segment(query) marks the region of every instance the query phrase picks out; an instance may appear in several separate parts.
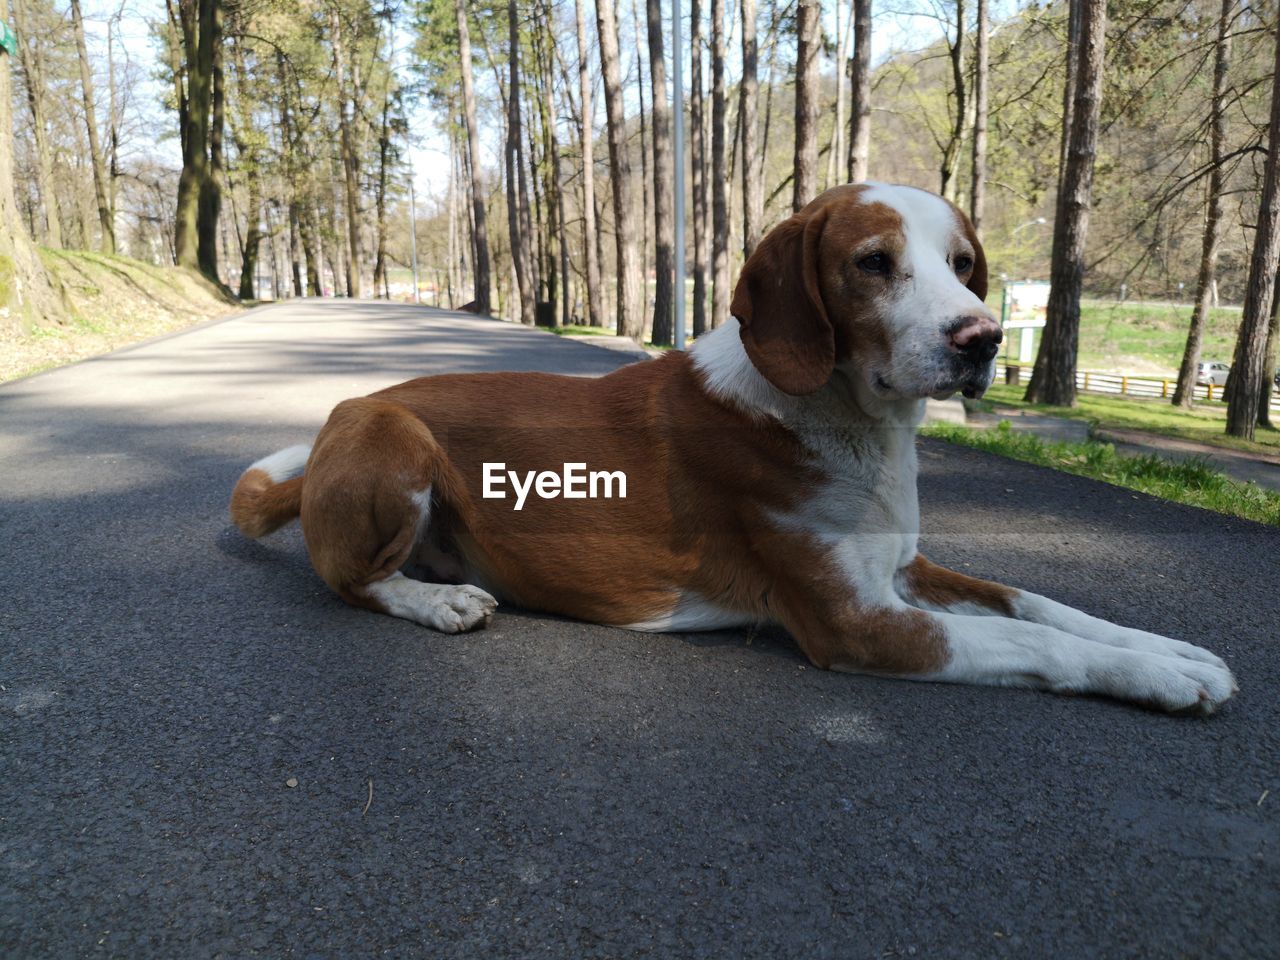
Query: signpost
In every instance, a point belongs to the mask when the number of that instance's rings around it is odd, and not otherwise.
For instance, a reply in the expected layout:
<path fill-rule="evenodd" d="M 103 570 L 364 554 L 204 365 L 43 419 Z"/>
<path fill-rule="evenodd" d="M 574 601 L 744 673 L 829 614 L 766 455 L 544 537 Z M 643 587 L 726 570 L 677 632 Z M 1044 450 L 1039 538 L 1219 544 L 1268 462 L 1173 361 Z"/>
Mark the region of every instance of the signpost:
<path fill-rule="evenodd" d="M 1004 330 L 1020 330 L 1018 364 L 1031 363 L 1034 359 L 1034 330 L 1045 327 L 1050 284 L 1046 281 L 1026 281 L 1005 284 L 1003 292 L 1001 323 Z M 1006 347 L 1006 365 L 1009 364 Z"/>

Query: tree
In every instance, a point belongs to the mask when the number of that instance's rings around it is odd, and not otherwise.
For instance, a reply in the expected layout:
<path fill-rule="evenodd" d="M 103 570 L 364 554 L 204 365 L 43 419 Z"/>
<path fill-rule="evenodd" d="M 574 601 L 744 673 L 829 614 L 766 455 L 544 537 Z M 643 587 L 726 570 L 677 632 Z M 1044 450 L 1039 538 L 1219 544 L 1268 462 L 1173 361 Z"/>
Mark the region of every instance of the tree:
<path fill-rule="evenodd" d="M 1224 189 L 1224 153 L 1226 134 L 1226 83 L 1229 64 L 1233 13 L 1238 0 L 1222 0 L 1215 44 L 1215 60 L 1210 118 L 1210 168 L 1206 219 L 1202 241 L 1201 260 L 1198 274 L 1196 299 L 1172 403 L 1188 409 L 1192 407 L 1205 325 L 1212 303 L 1225 202 Z"/>
<path fill-rule="evenodd" d="M 872 0 L 852 0 L 854 28 L 854 55 L 852 63 L 851 102 L 850 114 L 851 126 L 848 153 L 848 177 L 850 182 L 863 182 L 869 177 L 869 156 L 871 109 L 871 75 L 870 71 L 872 16 Z"/>
<path fill-rule="evenodd" d="M 711 0 L 712 39 L 711 54 L 712 73 L 711 160 L 711 197 L 712 219 L 711 242 L 712 277 L 712 303 L 711 326 L 716 328 L 727 320 L 731 293 L 728 264 L 729 226 L 728 179 L 726 149 L 727 132 L 725 74 L 725 0 Z"/>
<path fill-rule="evenodd" d="M 972 152 L 970 215 L 976 233 L 981 239 L 985 212 L 985 187 L 987 171 L 988 82 L 989 78 L 988 25 L 988 0 L 977 0 L 977 24 L 974 54 L 974 99 L 975 103 Z"/>
<path fill-rule="evenodd" d="M 821 46 L 821 7 L 817 0 L 798 0 L 795 117 L 795 132 L 793 210 L 799 212 L 817 193 L 817 132 L 819 83 L 818 62 Z"/>
<path fill-rule="evenodd" d="M 1264 167 L 1261 199 L 1259 205 L 1241 322 L 1236 343 L 1231 375 L 1226 391 L 1228 405 L 1226 431 L 1230 435 L 1253 440 L 1264 386 L 1271 373 L 1265 366 L 1272 303 L 1276 290 L 1276 270 L 1280 257 L 1280 30 L 1276 30 L 1275 65 L 1272 75 L 1268 150 Z"/>
<path fill-rule="evenodd" d="M 506 147 L 508 222 L 511 250 L 517 281 L 521 322 L 531 327 L 535 322 L 535 282 L 533 277 L 529 250 L 531 230 L 528 206 L 525 168 L 523 158 L 523 140 L 520 101 L 520 44 L 519 21 L 516 0 L 508 0 L 509 75 L 508 88 L 508 114 Z"/>
<path fill-rule="evenodd" d="M 476 312 L 482 315 L 490 314 L 490 258 L 488 246 L 486 213 L 484 197 L 484 179 L 480 153 L 468 18 L 465 0 L 455 0 L 458 34 L 462 92 L 471 188 L 474 289 Z"/>
<path fill-rule="evenodd" d="M 47 139 L 45 108 L 46 82 L 41 49 L 41 39 L 31 32 L 25 9 L 25 0 L 14 0 L 13 13 L 15 26 L 18 36 L 18 55 L 25 81 L 28 105 L 31 116 L 33 138 L 36 157 L 37 188 L 44 211 L 44 240 L 48 246 L 62 247 L 61 220 L 59 198 L 53 185 L 52 160 Z"/>
<path fill-rule="evenodd" d="M 586 308 L 588 325 L 595 327 L 602 326 L 601 274 L 596 217 L 592 87 L 588 58 L 587 31 L 585 13 L 585 0 L 575 0 L 575 12 L 580 98 L 580 132 L 583 191 L 583 246 L 586 265 Z"/>
<path fill-rule="evenodd" d="M 674 258 L 673 167 L 671 119 L 666 80 L 663 46 L 663 25 L 660 0 L 646 0 L 651 82 L 652 111 L 653 177 L 656 282 L 651 341 L 656 345 L 669 346 L 673 344 L 674 274 Z"/>
<path fill-rule="evenodd" d="M 215 63 L 220 61 L 221 33 L 221 0 L 179 0 L 176 12 L 170 0 L 168 8 L 170 23 L 181 35 L 180 48 L 174 44 L 175 85 L 182 92 L 177 96 L 183 161 L 179 182 L 175 220 L 175 254 L 178 265 L 202 271 L 213 282 L 220 282 L 217 267 L 216 229 L 220 206 L 220 189 L 216 183 L 220 165 L 221 116 L 215 105 Z"/>
<path fill-rule="evenodd" d="M 1074 406 L 1076 391 L 1075 376 L 1085 247 L 1088 231 L 1101 100 L 1106 28 L 1106 0 L 1072 0 L 1080 26 L 1075 83 L 1071 93 L 1072 113 L 1067 157 L 1059 179 L 1058 201 L 1050 275 L 1051 281 L 1046 323 L 1025 400 L 1059 406 Z"/>
<path fill-rule="evenodd" d="M 636 236 L 631 189 L 631 167 L 628 159 L 622 89 L 620 76 L 617 21 L 613 5 L 605 0 L 597 0 L 596 11 L 602 75 L 605 97 L 614 213 L 617 285 L 617 334 L 639 340 L 642 334 L 644 324 L 639 311 L 639 280 L 640 268 L 636 246 Z"/>
<path fill-rule="evenodd" d="M 965 20 L 965 0 L 954 0 L 956 23 L 954 41 L 948 35 L 948 53 L 951 67 L 954 113 L 948 138 L 943 148 L 940 172 L 940 194 L 953 202 L 957 200 L 959 166 L 967 118 L 967 86 L 963 50 L 966 27 Z"/>
<path fill-rule="evenodd" d="M 92 79 L 79 0 L 71 0 L 70 7 L 76 38 L 80 67 L 80 76 L 91 165 L 101 231 L 101 242 L 104 253 L 115 254 L 115 239 L 114 218 L 108 198 L 108 189 L 103 155 L 100 146 L 94 101 Z"/>
<path fill-rule="evenodd" d="M 757 148 L 758 102 L 757 64 L 758 56 L 756 25 L 756 0 L 741 0 L 742 48 L 742 76 L 739 88 L 740 100 L 739 115 L 742 155 L 743 205 L 743 258 L 749 258 L 761 238 L 764 207 L 762 173 L 762 155 Z"/>
<path fill-rule="evenodd" d="M 690 12 L 691 88 L 690 118 L 691 136 L 690 156 L 693 236 L 693 277 L 692 332 L 695 339 L 707 330 L 706 296 L 707 240 L 707 173 L 705 135 L 705 100 L 703 86 L 702 0 L 691 0 Z"/>

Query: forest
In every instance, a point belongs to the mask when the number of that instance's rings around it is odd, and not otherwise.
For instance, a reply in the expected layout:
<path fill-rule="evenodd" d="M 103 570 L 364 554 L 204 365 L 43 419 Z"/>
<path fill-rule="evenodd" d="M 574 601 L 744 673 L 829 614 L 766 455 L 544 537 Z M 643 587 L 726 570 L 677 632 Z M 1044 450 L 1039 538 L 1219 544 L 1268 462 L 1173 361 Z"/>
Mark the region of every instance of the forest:
<path fill-rule="evenodd" d="M 683 294 L 692 336 L 725 322 L 737 272 L 764 232 L 832 185 L 870 179 L 934 189 L 969 213 L 984 240 L 996 299 L 1004 279 L 1052 279 L 1053 293 L 1028 398 L 1071 404 L 1081 297 L 1193 303 L 1176 403 L 1189 403 L 1205 315 L 1217 304 L 1242 304 L 1227 431 L 1246 437 L 1266 418 L 1276 349 L 1275 273 L 1280 259 L 1276 0 L 1067 0 L 1059 3 L 917 0 L 882 10 L 870 0 L 515 0 L 475 3 L 458 0 L 172 0 L 135 7 L 118 0 L 0 0 L 0 126 L 13 134 L 0 137 L 0 323 L 29 324 L 57 317 L 60 298 L 40 264 L 50 249 L 80 249 L 195 270 L 243 300 L 311 296 L 414 298 L 530 324 L 596 326 L 663 347 L 674 344 L 677 257 L 689 280 Z M 685 248 L 676 250 L 675 163 L 683 170 Z M 683 109 L 672 115 L 677 73 Z"/>

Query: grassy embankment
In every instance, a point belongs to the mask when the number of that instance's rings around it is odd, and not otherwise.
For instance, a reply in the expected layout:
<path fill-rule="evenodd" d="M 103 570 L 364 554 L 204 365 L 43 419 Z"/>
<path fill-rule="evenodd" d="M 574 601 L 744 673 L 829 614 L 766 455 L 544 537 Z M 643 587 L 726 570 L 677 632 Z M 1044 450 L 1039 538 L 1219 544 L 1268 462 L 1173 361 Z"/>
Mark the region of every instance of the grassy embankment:
<path fill-rule="evenodd" d="M 935 423 L 922 428 L 923 435 L 1084 476 L 1167 499 L 1280 527 L 1280 494 L 1231 479 L 1210 467 L 1203 460 L 1171 461 L 1152 455 L 1132 457 L 1118 454 L 1111 445 L 1096 442 L 1076 443 L 1049 442 L 1030 434 L 1012 431 L 1006 422 L 991 430 L 978 430 L 953 424 Z"/>
<path fill-rule="evenodd" d="M 153 337 L 177 330 L 238 310 L 238 303 L 225 297 L 215 286 L 199 276 L 175 267 L 159 267 L 121 256 L 109 256 L 93 252 L 40 249 L 40 255 L 55 284 L 62 288 L 67 315 L 66 321 L 36 327 L 28 331 L 0 331 L 0 382 L 16 379 L 114 350 Z"/>

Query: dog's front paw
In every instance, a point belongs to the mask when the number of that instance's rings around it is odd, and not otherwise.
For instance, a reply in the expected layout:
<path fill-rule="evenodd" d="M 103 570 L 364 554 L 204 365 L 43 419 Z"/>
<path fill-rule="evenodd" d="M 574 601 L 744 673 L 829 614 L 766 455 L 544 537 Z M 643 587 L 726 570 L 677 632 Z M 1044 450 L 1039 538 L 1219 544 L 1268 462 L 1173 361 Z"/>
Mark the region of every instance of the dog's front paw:
<path fill-rule="evenodd" d="M 1109 679 L 1114 683 L 1113 695 L 1172 713 L 1206 715 L 1213 713 L 1237 691 L 1238 687 L 1230 671 L 1220 663 L 1135 651 L 1126 651 L 1118 672 Z"/>
<path fill-rule="evenodd" d="M 445 633 L 459 633 L 488 626 L 498 605 L 497 600 L 486 592 L 472 585 L 440 586 L 440 593 L 428 614 L 428 626 Z"/>

